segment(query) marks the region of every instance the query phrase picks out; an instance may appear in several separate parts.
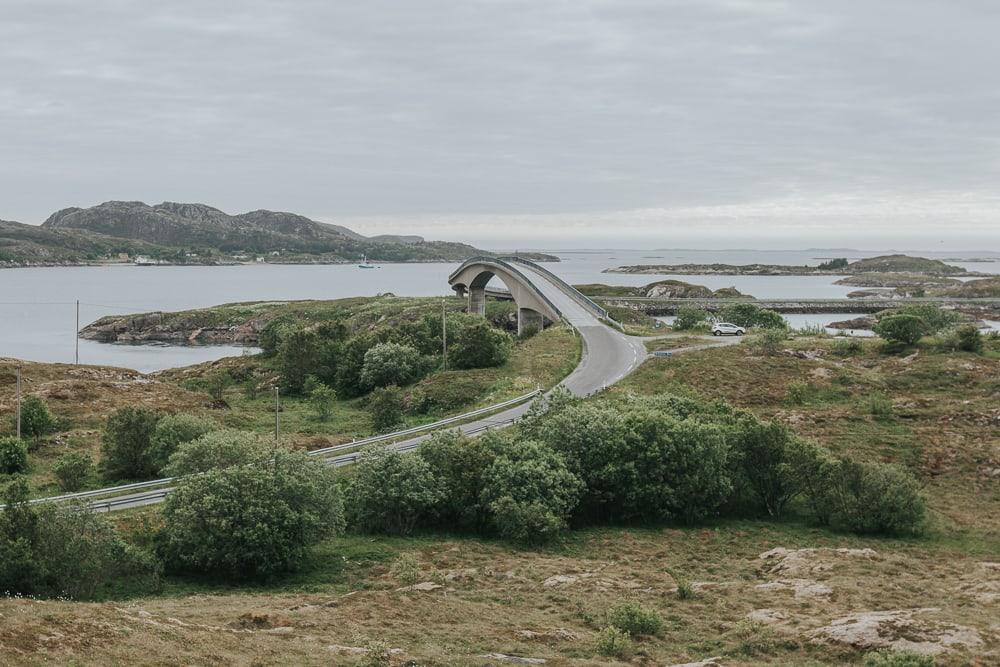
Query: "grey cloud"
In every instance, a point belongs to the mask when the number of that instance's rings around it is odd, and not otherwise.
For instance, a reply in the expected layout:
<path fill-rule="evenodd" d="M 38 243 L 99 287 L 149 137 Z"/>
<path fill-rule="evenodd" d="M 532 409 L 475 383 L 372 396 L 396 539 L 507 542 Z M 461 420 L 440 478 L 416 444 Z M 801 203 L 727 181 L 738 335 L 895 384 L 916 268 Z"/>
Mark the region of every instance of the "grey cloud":
<path fill-rule="evenodd" d="M 596 214 L 605 211 L 751 205 L 771 201 L 857 197 L 883 212 L 881 202 L 933 194 L 939 207 L 981 196 L 988 211 L 1000 172 L 1000 95 L 992 68 L 1000 58 L 1000 10 L 988 2 L 673 0 L 271 2 L 266 0 L 213 3 L 171 0 L 154 4 L 111 1 L 7 1 L 0 29 L 0 217 L 37 222 L 54 208 L 111 199 L 200 200 L 235 211 L 267 206 L 323 216 L 393 216 L 403 228 L 409 215 L 432 227 L 434 215 Z"/>

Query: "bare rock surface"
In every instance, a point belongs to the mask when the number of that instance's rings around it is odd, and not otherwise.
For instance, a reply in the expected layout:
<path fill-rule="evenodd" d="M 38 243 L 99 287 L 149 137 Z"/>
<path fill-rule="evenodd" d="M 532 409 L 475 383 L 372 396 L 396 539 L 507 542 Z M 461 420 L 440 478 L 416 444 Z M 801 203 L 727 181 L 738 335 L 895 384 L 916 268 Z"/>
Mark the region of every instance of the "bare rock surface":
<path fill-rule="evenodd" d="M 762 570 L 764 574 L 779 575 L 789 578 L 808 578 L 831 570 L 840 559 L 858 559 L 873 560 L 879 557 L 877 552 L 869 548 L 856 549 L 852 548 L 809 548 L 790 550 L 781 546 L 760 554 L 759 559 L 763 561 Z"/>
<path fill-rule="evenodd" d="M 835 619 L 830 624 L 814 630 L 811 634 L 813 642 L 843 644 L 861 650 L 867 650 L 887 648 L 910 651 L 924 655 L 935 655 L 955 650 L 974 650 L 983 643 L 979 633 L 975 628 L 948 623 L 925 617 L 938 611 L 936 607 L 910 610 L 866 611 Z"/>

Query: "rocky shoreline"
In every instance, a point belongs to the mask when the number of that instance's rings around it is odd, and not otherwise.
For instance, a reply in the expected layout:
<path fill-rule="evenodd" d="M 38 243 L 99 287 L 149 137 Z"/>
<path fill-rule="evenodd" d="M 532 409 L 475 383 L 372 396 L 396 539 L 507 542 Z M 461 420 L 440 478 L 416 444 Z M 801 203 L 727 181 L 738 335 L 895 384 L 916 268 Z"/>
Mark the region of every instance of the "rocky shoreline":
<path fill-rule="evenodd" d="M 80 331 L 80 338 L 106 343 L 135 344 L 164 343 L 178 345 L 198 345 L 229 344 L 256 346 L 259 342 L 259 333 L 267 323 L 261 319 L 251 319 L 240 325 L 203 326 L 193 320 L 177 319 L 167 319 L 164 313 L 155 312 L 132 316 L 109 316 L 101 318 Z"/>

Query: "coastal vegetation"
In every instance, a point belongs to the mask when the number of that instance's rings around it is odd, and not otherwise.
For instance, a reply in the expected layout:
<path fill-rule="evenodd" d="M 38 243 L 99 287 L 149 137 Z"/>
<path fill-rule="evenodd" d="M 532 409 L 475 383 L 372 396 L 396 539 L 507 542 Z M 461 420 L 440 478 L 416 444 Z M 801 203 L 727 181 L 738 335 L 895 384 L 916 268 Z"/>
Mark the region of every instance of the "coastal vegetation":
<path fill-rule="evenodd" d="M 591 297 L 636 297 L 659 298 L 739 298 L 752 299 L 752 296 L 744 294 L 732 287 L 719 289 L 714 291 L 704 286 L 671 279 L 653 282 L 640 287 L 599 284 L 586 284 L 574 286 L 584 294 Z"/>

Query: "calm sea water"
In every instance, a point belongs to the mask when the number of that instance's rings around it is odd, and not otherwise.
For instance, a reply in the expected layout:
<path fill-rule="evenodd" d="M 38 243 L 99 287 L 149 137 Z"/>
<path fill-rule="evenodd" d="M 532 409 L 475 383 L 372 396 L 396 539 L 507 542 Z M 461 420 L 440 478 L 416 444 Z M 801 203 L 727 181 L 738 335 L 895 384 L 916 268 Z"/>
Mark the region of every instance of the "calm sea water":
<path fill-rule="evenodd" d="M 71 363 L 74 358 L 76 300 L 81 301 L 81 326 L 108 314 L 180 310 L 243 301 L 311 299 L 331 299 L 352 296 L 369 296 L 389 292 L 403 296 L 429 296 L 451 294 L 446 278 L 458 263 L 386 264 L 374 270 L 362 270 L 352 265 L 320 266 L 259 265 L 222 267 L 79 267 L 0 270 L 0 356 L 42 361 Z M 669 277 L 716 288 L 732 286 L 755 297 L 830 298 L 844 297 L 852 288 L 833 285 L 836 277 L 696 276 L 663 276 L 602 273 L 604 269 L 627 264 L 732 263 L 815 264 L 838 254 L 813 251 L 711 251 L 604 250 L 598 251 L 556 251 L 562 261 L 547 266 L 568 282 L 638 285 Z M 227 346 L 110 345 L 80 340 L 81 363 L 124 366 L 147 372 L 243 353 L 243 348 Z M 1000 259 L 993 263 L 969 263 L 964 265 L 975 271 L 1000 273 Z"/>

